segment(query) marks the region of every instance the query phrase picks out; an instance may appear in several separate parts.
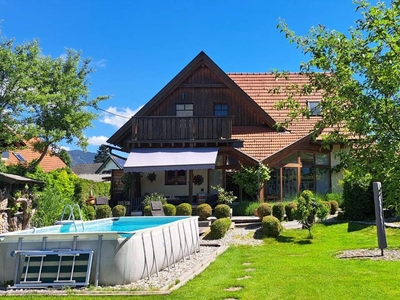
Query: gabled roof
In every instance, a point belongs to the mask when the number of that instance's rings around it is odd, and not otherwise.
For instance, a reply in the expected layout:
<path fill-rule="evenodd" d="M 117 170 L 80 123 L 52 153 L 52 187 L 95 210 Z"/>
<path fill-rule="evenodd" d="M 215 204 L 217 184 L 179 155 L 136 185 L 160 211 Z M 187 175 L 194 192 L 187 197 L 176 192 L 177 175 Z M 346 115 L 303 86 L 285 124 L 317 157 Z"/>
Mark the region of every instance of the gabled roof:
<path fill-rule="evenodd" d="M 91 163 L 89 164 L 78 164 L 74 166 L 71 168 L 73 172 L 77 175 L 88 174 L 96 174 L 96 172 L 100 167 L 103 163 Z"/>
<path fill-rule="evenodd" d="M 9 152 L 8 158 L 3 162 L 7 165 L 11 165 L 23 163 L 29 163 L 35 159 L 39 158 L 41 154 L 33 150 L 33 143 L 36 139 L 33 139 L 25 143 L 28 148 L 15 149 Z M 66 164 L 57 156 L 54 155 L 49 151 L 42 160 L 39 165 L 43 170 L 45 172 L 49 172 L 61 168 L 65 168 Z M 21 157 L 25 160 L 23 162 L 17 157 Z"/>
<path fill-rule="evenodd" d="M 199 67 L 203 65 L 207 67 L 214 72 L 225 85 L 236 93 L 243 98 L 247 100 L 250 105 L 262 116 L 265 122 L 268 126 L 273 127 L 276 122 L 247 94 L 213 61 L 207 56 L 205 52 L 201 51 L 186 67 L 182 70 L 161 90 L 146 104 L 137 112 L 135 116 L 147 116 L 154 107 L 163 99 L 176 89 L 183 83 L 186 78 L 196 71 Z"/>
<path fill-rule="evenodd" d="M 104 167 L 111 161 L 115 164 L 116 168 L 122 170 L 124 165 L 127 159 L 113 155 L 109 155 L 106 160 L 102 163 L 101 163 L 100 167 L 96 170 L 96 174 L 100 174 Z"/>
<path fill-rule="evenodd" d="M 285 128 L 289 131 L 283 132 L 276 132 L 265 126 L 237 126 L 233 127 L 232 138 L 242 139 L 244 141 L 242 151 L 259 160 L 268 160 L 269 157 L 291 145 L 295 145 L 298 142 L 303 141 L 304 137 L 309 135 L 315 124 L 321 117 L 317 116 L 313 116 L 308 119 L 302 118 Z M 275 74 L 269 73 L 228 73 L 228 76 L 239 86 L 267 113 L 278 122 L 284 122 L 288 114 L 289 110 L 279 110 L 274 107 L 277 102 L 288 97 L 286 89 L 293 85 L 302 85 L 308 83 L 308 78 L 304 75 L 296 73 L 291 73 L 287 74 L 287 78 L 277 78 Z M 307 101 L 314 100 L 321 100 L 322 96 L 319 94 L 310 94 L 312 95 L 298 97 L 301 107 L 307 107 Z M 281 92 L 276 93 L 277 89 Z"/>

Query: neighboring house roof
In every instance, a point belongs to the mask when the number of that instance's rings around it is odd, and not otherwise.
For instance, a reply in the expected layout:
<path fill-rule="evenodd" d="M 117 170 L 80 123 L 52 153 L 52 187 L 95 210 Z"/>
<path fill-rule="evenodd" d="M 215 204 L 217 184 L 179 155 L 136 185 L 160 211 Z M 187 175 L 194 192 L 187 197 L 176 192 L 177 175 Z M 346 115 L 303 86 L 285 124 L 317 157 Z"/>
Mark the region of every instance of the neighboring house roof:
<path fill-rule="evenodd" d="M 39 158 L 41 154 L 33 150 L 33 146 L 32 144 L 35 139 L 33 139 L 27 142 L 26 141 L 27 148 L 17 149 L 8 152 L 8 157 L 3 159 L 6 165 L 11 165 L 29 163 L 35 159 Z M 51 151 L 48 152 L 40 163 L 40 167 L 42 168 L 44 172 L 49 172 L 61 168 L 65 168 L 66 165 L 58 156 L 52 155 Z"/>
<path fill-rule="evenodd" d="M 73 172 L 77 175 L 88 174 L 96 174 L 96 172 L 100 167 L 103 163 L 99 162 L 101 163 L 80 164 L 78 164 L 74 166 L 71 168 Z"/>
<path fill-rule="evenodd" d="M 242 151 L 259 160 L 264 160 L 292 144 L 302 139 L 309 134 L 315 124 L 321 117 L 317 116 L 313 116 L 308 119 L 302 118 L 286 127 L 287 132 L 278 132 L 266 126 L 234 126 L 232 129 L 232 137 L 244 140 Z M 277 78 L 275 74 L 267 73 L 228 73 L 228 76 L 241 88 L 266 112 L 277 122 L 284 122 L 287 118 L 289 110 L 279 110 L 274 107 L 276 103 L 288 97 L 288 93 L 284 90 L 291 85 L 302 85 L 308 83 L 308 77 L 295 73 L 287 74 L 287 79 L 283 78 Z M 321 100 L 321 95 L 317 94 L 313 94 L 308 96 L 301 96 L 297 98 L 303 108 L 307 106 L 307 101 L 314 100 Z M 277 87 L 280 87 L 280 93 L 273 92 Z"/>
<path fill-rule="evenodd" d="M 107 159 L 102 163 L 101 164 L 99 168 L 97 169 L 95 173 L 98 174 L 104 173 L 102 172 L 104 171 L 110 171 L 110 166 L 111 164 L 111 169 L 123 169 L 123 167 L 126 161 L 126 159 L 112 155 L 109 155 Z"/>

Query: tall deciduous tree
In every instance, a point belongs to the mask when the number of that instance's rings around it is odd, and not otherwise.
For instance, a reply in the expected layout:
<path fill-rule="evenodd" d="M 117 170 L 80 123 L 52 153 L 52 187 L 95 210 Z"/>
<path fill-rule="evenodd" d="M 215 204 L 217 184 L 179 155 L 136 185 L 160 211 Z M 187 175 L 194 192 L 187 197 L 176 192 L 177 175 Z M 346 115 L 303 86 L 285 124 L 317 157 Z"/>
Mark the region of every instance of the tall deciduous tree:
<path fill-rule="evenodd" d="M 10 133 L 2 133 L 0 138 L 6 145 L 17 140 L 35 138 L 34 149 L 42 155 L 30 165 L 28 171 L 36 167 L 48 152 L 59 143 L 64 140 L 68 143 L 74 143 L 84 149 L 89 145 L 83 131 L 91 126 L 92 121 L 96 118 L 95 110 L 99 102 L 109 98 L 107 95 L 89 99 L 89 86 L 88 77 L 93 71 L 90 66 L 90 59 L 82 59 L 81 54 L 74 50 L 67 50 L 66 54 L 58 58 L 54 58 L 42 55 L 37 41 L 14 47 L 12 40 L 7 40 L 3 38 L 0 48 L 0 124 L 3 128 L 8 127 Z"/>
<path fill-rule="evenodd" d="M 355 1 L 357 11 L 361 13 L 360 18 L 355 22 L 355 26 L 346 33 L 332 31 L 321 25 L 311 28 L 306 36 L 297 36 L 284 21 L 277 26 L 286 36 L 293 43 L 310 59 L 300 65 L 301 70 L 310 79 L 310 84 L 291 88 L 287 99 L 279 103 L 278 107 L 292 109 L 289 121 L 300 116 L 310 118 L 310 111 L 305 107 L 300 107 L 295 95 L 307 95 L 317 92 L 322 93 L 323 98 L 319 105 L 324 118 L 316 124 L 315 129 L 333 128 L 322 137 L 328 143 L 340 142 L 348 145 L 340 155 L 344 166 L 359 174 L 371 173 L 375 179 L 383 181 L 386 198 L 391 204 L 398 206 L 400 201 L 400 111 L 400 0 L 394 0 L 386 4 L 379 2 L 374 6 L 363 0 Z"/>

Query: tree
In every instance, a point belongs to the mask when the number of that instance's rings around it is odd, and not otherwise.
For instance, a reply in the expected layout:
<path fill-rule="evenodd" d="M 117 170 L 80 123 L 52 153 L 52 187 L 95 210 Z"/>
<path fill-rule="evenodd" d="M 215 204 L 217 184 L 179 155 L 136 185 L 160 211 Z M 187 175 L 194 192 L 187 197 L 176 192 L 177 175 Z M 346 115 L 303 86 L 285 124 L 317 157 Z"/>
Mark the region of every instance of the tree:
<path fill-rule="evenodd" d="M 61 149 L 55 154 L 69 167 L 73 166 L 72 165 L 72 159 L 70 155 L 67 150 L 63 149 Z"/>
<path fill-rule="evenodd" d="M 99 148 L 96 155 L 95 154 L 94 161 L 96 163 L 105 162 L 110 155 L 110 153 L 109 149 L 106 145 L 102 144 Z"/>
<path fill-rule="evenodd" d="M 233 173 L 233 180 L 235 184 L 237 184 L 244 189 L 244 190 L 249 196 L 257 198 L 259 194 L 260 190 L 264 185 L 265 181 L 270 179 L 270 169 L 261 163 L 258 167 L 249 167 L 241 166 L 241 170 Z"/>
<path fill-rule="evenodd" d="M 60 142 L 64 140 L 68 143 L 74 143 L 84 149 L 88 144 L 83 132 L 97 116 L 94 111 L 99 102 L 109 98 L 108 96 L 100 96 L 89 100 L 89 86 L 88 77 L 93 71 L 90 66 L 90 59 L 81 59 L 81 53 L 74 50 L 67 50 L 66 54 L 56 59 L 42 55 L 37 41 L 14 47 L 12 40 L 7 40 L 3 38 L 0 44 L 0 125 L 4 128 L 9 128 L 4 134 L 3 130 L 0 138 L 6 146 L 21 139 L 28 140 L 35 136 L 34 149 L 42 155 L 28 167 L 28 171 L 34 169 L 41 161 L 48 152 Z"/>
<path fill-rule="evenodd" d="M 311 28 L 306 36 L 296 36 L 283 21 L 277 26 L 290 41 L 298 46 L 309 60 L 301 64 L 300 69 L 309 79 L 309 84 L 294 86 L 286 90 L 288 97 L 276 106 L 292 110 L 288 122 L 300 117 L 310 118 L 310 110 L 306 107 L 300 107 L 296 97 L 300 95 L 309 95 L 317 92 L 322 94 L 323 98 L 319 105 L 323 117 L 315 126 L 315 133 L 327 128 L 331 128 L 328 133 L 321 135 L 326 144 L 341 143 L 347 146 L 339 155 L 343 166 L 350 169 L 354 175 L 371 173 L 375 180 L 383 181 L 386 193 L 386 200 L 397 207 L 400 203 L 400 161 L 400 89 L 400 0 L 393 0 L 389 5 L 379 2 L 374 6 L 363 0 L 358 0 L 356 8 L 362 15 L 355 23 L 355 27 L 350 29 L 347 34 L 332 31 L 321 25 Z"/>

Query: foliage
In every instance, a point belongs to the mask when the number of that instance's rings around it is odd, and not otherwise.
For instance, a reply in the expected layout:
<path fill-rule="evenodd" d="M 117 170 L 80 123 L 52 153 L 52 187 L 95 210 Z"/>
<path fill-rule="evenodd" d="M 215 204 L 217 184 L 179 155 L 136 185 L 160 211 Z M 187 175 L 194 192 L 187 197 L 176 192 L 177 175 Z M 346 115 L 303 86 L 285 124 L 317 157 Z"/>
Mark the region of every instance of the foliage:
<path fill-rule="evenodd" d="M 94 182 L 90 180 L 78 178 L 76 183 L 75 186 L 75 195 L 76 201 L 81 202 L 85 202 L 89 197 L 91 193 L 95 196 L 103 196 L 109 198 L 110 198 L 111 184 L 110 182 Z"/>
<path fill-rule="evenodd" d="M 373 189 L 370 176 L 358 177 L 356 179 L 354 174 L 349 172 L 345 172 L 343 180 L 343 195 L 344 217 L 347 220 L 364 220 L 374 218 L 375 214 L 374 202 L 373 193 Z"/>
<path fill-rule="evenodd" d="M 212 208 L 209 204 L 205 203 L 202 203 L 196 207 L 196 213 L 199 217 L 199 221 L 203 221 L 208 220 L 206 219 L 212 215 Z"/>
<path fill-rule="evenodd" d="M 218 203 L 225 204 L 230 204 L 238 198 L 232 194 L 234 193 L 231 191 L 227 191 L 222 187 L 219 185 L 215 186 L 212 186 L 212 188 L 217 190 L 218 194 Z"/>
<path fill-rule="evenodd" d="M 393 0 L 386 3 L 379 1 L 372 5 L 364 0 L 356 0 L 356 10 L 361 14 L 347 33 L 331 30 L 322 25 L 312 27 L 306 36 L 296 36 L 285 23 L 281 22 L 278 26 L 289 40 L 297 45 L 309 60 L 301 64 L 301 70 L 309 80 L 309 84 L 303 84 L 282 91 L 289 98 L 279 103 L 278 108 L 290 109 L 289 122 L 302 117 L 310 118 L 310 111 L 305 107 L 301 107 L 298 101 L 299 96 L 321 93 L 323 98 L 319 105 L 323 117 L 317 123 L 314 128 L 316 134 L 329 127 L 333 129 L 321 137 L 326 144 L 339 143 L 345 146 L 338 154 L 343 166 L 353 172 L 356 177 L 362 177 L 369 172 L 376 181 L 381 181 L 386 192 L 385 200 L 389 205 L 396 206 L 400 205 L 400 158 L 399 154 L 400 146 L 400 79 L 400 50 L 398 42 L 400 38 L 400 6 L 398 0 Z"/>
<path fill-rule="evenodd" d="M 166 216 L 175 216 L 176 214 L 176 208 L 173 204 L 167 203 L 163 205 L 163 209 Z"/>
<path fill-rule="evenodd" d="M 193 176 L 193 183 L 196 185 L 200 186 L 204 181 L 204 177 L 200 174 L 197 174 Z"/>
<path fill-rule="evenodd" d="M 218 219 L 225 218 L 229 218 L 230 216 L 230 206 L 229 206 L 225 204 L 218 204 L 214 209 L 214 216 Z"/>
<path fill-rule="evenodd" d="M 225 236 L 226 233 L 229 229 L 231 225 L 231 220 L 228 218 L 220 218 L 213 222 L 210 227 L 210 233 L 207 235 L 212 239 L 219 239 Z"/>
<path fill-rule="evenodd" d="M 238 203 L 236 204 L 238 205 L 233 206 L 233 215 L 238 216 L 254 216 L 254 210 L 256 210 L 258 208 L 259 204 L 258 202 L 250 201 L 242 201 Z"/>
<path fill-rule="evenodd" d="M 335 215 L 337 212 L 339 208 L 339 205 L 337 201 L 333 200 L 331 200 L 330 202 L 329 200 L 330 208 L 330 213 L 331 215 Z"/>
<path fill-rule="evenodd" d="M 144 205 L 143 212 L 144 216 L 152 216 L 151 209 L 150 205 L 146 205 L 145 207 Z"/>
<path fill-rule="evenodd" d="M 329 211 L 328 207 L 319 201 L 316 200 L 312 192 L 308 190 L 304 190 L 298 199 L 296 214 L 296 219 L 302 224 L 303 228 L 307 229 L 309 233 L 308 239 L 312 239 L 313 237 L 311 230 L 316 221 L 316 217 L 321 220 L 325 219 Z"/>
<path fill-rule="evenodd" d="M 178 205 L 176 209 L 176 215 L 179 216 L 191 216 L 192 214 L 192 206 L 188 203 L 182 203 Z"/>
<path fill-rule="evenodd" d="M 94 206 L 91 206 L 89 205 L 85 207 L 86 211 L 86 215 L 88 220 L 95 220 L 96 214 Z"/>
<path fill-rule="evenodd" d="M 262 222 L 262 232 L 264 236 L 269 237 L 274 237 L 274 238 L 278 237 L 281 231 L 282 231 L 282 227 L 279 219 L 271 215 L 269 216 L 267 216 L 263 217 Z"/>
<path fill-rule="evenodd" d="M 251 197 L 254 197 L 254 199 L 258 199 L 260 189 L 264 186 L 264 182 L 270 179 L 270 169 L 266 165 L 261 164 L 257 167 L 251 167 L 241 166 L 241 170 L 233 173 L 233 182 L 243 188 L 246 193 Z"/>
<path fill-rule="evenodd" d="M 113 207 L 111 213 L 112 211 L 112 216 L 115 217 L 122 217 L 126 215 L 126 207 L 122 205 L 117 205 Z"/>
<path fill-rule="evenodd" d="M 111 215 L 111 207 L 108 205 L 101 205 L 96 208 L 96 219 L 109 218 Z"/>
<path fill-rule="evenodd" d="M 327 201 L 336 200 L 339 205 L 339 207 L 341 207 L 343 202 L 342 194 L 336 193 L 327 193 L 325 197 Z"/>
<path fill-rule="evenodd" d="M 54 225 L 55 221 L 60 220 L 63 212 L 64 207 L 67 205 L 73 205 L 71 198 L 63 196 L 58 190 L 54 188 L 46 188 L 34 204 L 36 211 L 32 219 L 32 225 L 36 227 L 50 226 Z"/>
<path fill-rule="evenodd" d="M 285 208 L 283 204 L 284 203 L 277 203 L 272 206 L 272 215 L 277 218 L 280 222 L 283 221 L 285 213 Z"/>
<path fill-rule="evenodd" d="M 163 194 L 159 194 L 155 192 L 148 195 L 146 195 L 145 198 L 142 203 L 143 207 L 149 206 L 151 201 L 160 201 L 163 205 L 167 203 L 167 201 L 164 195 Z"/>
<path fill-rule="evenodd" d="M 257 210 L 258 216 L 262 221 L 263 217 L 268 216 L 272 214 L 272 208 L 270 204 L 266 203 L 262 203 L 258 206 Z"/>
<path fill-rule="evenodd" d="M 146 178 L 149 182 L 153 182 L 156 181 L 157 178 L 157 174 L 154 172 L 149 172 L 146 177 Z"/>
<path fill-rule="evenodd" d="M 94 158 L 94 163 L 102 163 L 106 161 L 109 158 L 110 154 L 109 148 L 105 145 L 104 144 L 100 145 Z"/>
<path fill-rule="evenodd" d="M 60 149 L 59 151 L 54 154 L 61 159 L 70 169 L 72 165 L 72 158 L 68 152 L 68 151 L 64 149 Z"/>
<path fill-rule="evenodd" d="M 295 216 L 297 207 L 297 203 L 293 202 L 292 202 L 285 204 L 285 210 L 286 216 L 288 221 L 293 221 Z"/>

